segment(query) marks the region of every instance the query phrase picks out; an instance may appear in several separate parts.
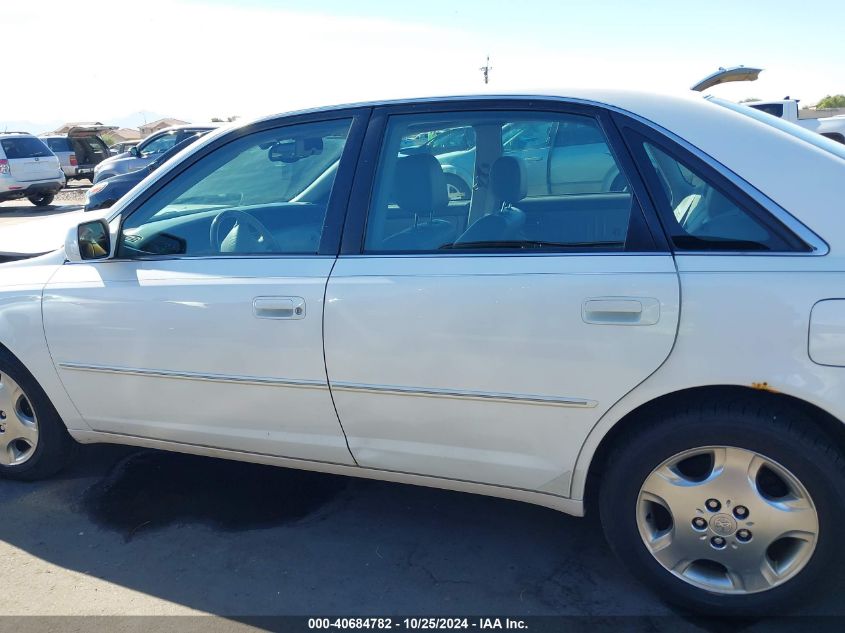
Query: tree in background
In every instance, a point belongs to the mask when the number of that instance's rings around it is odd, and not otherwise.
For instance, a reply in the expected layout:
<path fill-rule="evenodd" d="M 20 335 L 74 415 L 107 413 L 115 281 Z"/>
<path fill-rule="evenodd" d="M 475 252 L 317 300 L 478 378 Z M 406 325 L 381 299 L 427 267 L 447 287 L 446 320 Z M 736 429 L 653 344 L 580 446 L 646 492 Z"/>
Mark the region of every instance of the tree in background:
<path fill-rule="evenodd" d="M 837 108 L 841 108 L 845 107 L 845 94 L 832 95 L 834 96 L 829 95 L 825 97 L 816 104 L 816 109 Z"/>

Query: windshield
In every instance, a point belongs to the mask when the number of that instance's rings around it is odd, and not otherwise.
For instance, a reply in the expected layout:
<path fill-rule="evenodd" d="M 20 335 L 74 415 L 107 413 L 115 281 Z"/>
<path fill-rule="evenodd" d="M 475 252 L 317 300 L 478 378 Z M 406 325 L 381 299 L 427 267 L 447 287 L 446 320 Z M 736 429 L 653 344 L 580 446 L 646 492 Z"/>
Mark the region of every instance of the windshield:
<path fill-rule="evenodd" d="M 827 151 L 845 160 L 845 145 L 821 135 L 762 111 L 748 106 L 713 97 L 707 97 L 708 100 L 729 109 L 740 113 L 790 134 L 819 148 Z"/>

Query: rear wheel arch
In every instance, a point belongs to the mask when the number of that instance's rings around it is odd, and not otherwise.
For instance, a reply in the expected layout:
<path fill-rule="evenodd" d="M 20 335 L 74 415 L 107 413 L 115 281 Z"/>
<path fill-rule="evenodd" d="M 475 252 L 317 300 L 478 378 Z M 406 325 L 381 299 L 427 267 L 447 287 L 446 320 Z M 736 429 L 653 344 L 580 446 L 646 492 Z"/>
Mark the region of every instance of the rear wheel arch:
<path fill-rule="evenodd" d="M 624 415 L 603 435 L 591 457 L 582 490 L 572 489 L 572 496 L 583 498 L 587 512 L 595 512 L 603 470 L 609 457 L 617 446 L 631 433 L 635 432 L 635 425 L 645 423 L 650 418 L 704 404 L 740 400 L 772 405 L 800 413 L 812 421 L 817 430 L 827 437 L 841 453 L 845 454 L 845 423 L 818 406 L 796 397 L 763 389 L 734 385 L 714 385 L 690 388 L 668 393 L 643 403 Z"/>

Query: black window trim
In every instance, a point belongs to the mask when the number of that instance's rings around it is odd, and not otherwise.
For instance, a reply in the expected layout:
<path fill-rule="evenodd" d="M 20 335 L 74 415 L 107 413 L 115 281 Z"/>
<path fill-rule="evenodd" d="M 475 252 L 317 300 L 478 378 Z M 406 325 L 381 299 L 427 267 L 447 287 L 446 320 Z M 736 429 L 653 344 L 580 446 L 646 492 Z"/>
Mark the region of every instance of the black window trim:
<path fill-rule="evenodd" d="M 323 229 L 317 253 L 299 254 L 197 255 L 147 255 L 128 257 L 113 257 L 100 262 L 153 261 L 191 259 L 243 259 L 314 258 L 337 257 L 343 224 L 354 172 L 372 109 L 368 107 L 359 107 L 298 114 L 263 120 L 236 128 L 218 137 L 189 156 L 172 169 L 168 171 L 131 201 L 120 213 L 120 225 L 117 232 L 117 240 L 122 235 L 125 221 L 152 197 L 187 170 L 214 151 L 249 135 L 300 124 L 326 122 L 343 119 L 351 119 L 351 124 L 332 189 L 323 224 Z"/>
<path fill-rule="evenodd" d="M 526 98 L 470 99 L 399 103 L 378 106 L 374 109 L 362 147 L 349 200 L 339 256 L 384 257 L 527 256 L 574 255 L 619 256 L 635 254 L 658 254 L 668 252 L 669 246 L 633 160 L 612 119 L 610 111 L 597 105 L 557 98 Z M 637 247 L 616 251 L 609 251 L 598 248 L 568 247 L 527 249 L 519 248 L 482 248 L 415 251 L 367 252 L 364 247 L 369 208 L 375 187 L 375 180 L 389 117 L 410 114 L 438 114 L 492 111 L 522 111 L 537 114 L 563 115 L 568 114 L 588 116 L 597 122 L 607 138 L 609 146 L 622 171 L 628 179 L 640 213 L 632 214 L 631 223 L 637 233 Z"/>
<path fill-rule="evenodd" d="M 647 121 L 643 121 L 631 114 L 614 111 L 612 117 L 630 154 L 634 157 L 641 180 L 645 182 L 648 195 L 673 253 L 685 255 L 716 256 L 734 255 L 773 256 L 815 256 L 828 254 L 829 248 L 825 242 L 793 216 L 725 166 L 676 135 Z M 747 212 L 781 240 L 789 248 L 782 250 L 704 249 L 700 250 L 679 248 L 674 245 L 668 225 L 673 220 L 672 213 L 656 171 L 644 148 L 644 142 L 651 143 L 679 162 L 686 164 L 719 192 L 740 208 Z"/>

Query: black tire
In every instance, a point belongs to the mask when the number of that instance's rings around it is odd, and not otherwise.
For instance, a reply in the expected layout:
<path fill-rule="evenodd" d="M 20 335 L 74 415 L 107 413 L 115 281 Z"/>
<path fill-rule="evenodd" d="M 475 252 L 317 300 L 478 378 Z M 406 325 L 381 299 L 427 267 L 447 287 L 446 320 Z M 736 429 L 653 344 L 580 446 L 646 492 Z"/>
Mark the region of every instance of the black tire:
<path fill-rule="evenodd" d="M 692 612 L 710 616 L 735 615 L 760 615 L 784 612 L 806 595 L 825 586 L 825 574 L 835 569 L 841 558 L 838 536 L 845 517 L 845 463 L 835 443 L 815 426 L 812 420 L 798 409 L 774 400 L 743 397 L 730 402 L 691 402 L 684 409 L 652 413 L 650 421 L 642 420 L 619 438 L 607 459 L 599 490 L 599 508 L 603 530 L 612 549 L 630 571 L 666 601 Z M 637 525 L 637 503 L 642 485 L 655 468 L 683 451 L 707 446 L 730 446 L 753 451 L 775 461 L 796 476 L 811 497 L 818 516 L 818 537 L 810 559 L 798 573 L 781 584 L 757 593 L 729 594 L 708 591 L 685 581 L 670 572 L 660 564 L 645 545 Z"/>
<path fill-rule="evenodd" d="M 42 388 L 26 368 L 12 355 L 4 349 L 0 348 L 0 381 L 3 376 L 8 376 L 20 386 L 25 394 L 33 411 L 38 424 L 38 441 L 31 457 L 26 461 L 17 465 L 0 465 L 0 477 L 28 481 L 39 480 L 53 475 L 64 467 L 75 451 L 77 444 L 70 436 L 63 422 Z"/>
<path fill-rule="evenodd" d="M 455 174 L 446 174 L 447 189 L 450 200 L 469 200 L 471 196 L 471 189 L 467 183 L 459 176 Z"/>
<path fill-rule="evenodd" d="M 48 206 L 54 201 L 55 194 L 34 194 L 26 197 L 34 206 L 41 207 Z"/>

